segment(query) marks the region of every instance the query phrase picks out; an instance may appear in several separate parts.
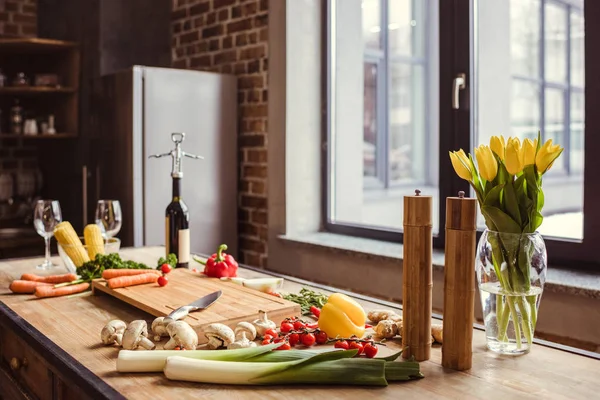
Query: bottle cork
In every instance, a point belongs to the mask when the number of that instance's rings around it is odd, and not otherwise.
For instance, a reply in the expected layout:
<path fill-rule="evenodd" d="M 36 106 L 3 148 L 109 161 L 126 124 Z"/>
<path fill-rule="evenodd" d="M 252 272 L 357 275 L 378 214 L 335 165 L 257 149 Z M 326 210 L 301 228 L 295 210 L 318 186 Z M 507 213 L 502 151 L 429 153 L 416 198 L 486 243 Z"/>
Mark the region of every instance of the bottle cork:
<path fill-rule="evenodd" d="M 402 334 L 403 358 L 409 358 L 414 357 L 416 361 L 424 361 L 430 359 L 431 341 L 432 292 L 432 196 L 420 196 L 420 191 L 416 190 L 414 196 L 404 196 L 403 282 L 403 325 Z"/>
<path fill-rule="evenodd" d="M 446 218 L 444 300 L 442 357 L 442 366 L 460 371 L 470 369 L 472 365 L 472 345 L 474 310 L 475 282 L 476 227 L 477 200 L 472 198 L 464 198 L 464 192 L 459 192 L 459 197 L 450 197 L 446 199 Z"/>

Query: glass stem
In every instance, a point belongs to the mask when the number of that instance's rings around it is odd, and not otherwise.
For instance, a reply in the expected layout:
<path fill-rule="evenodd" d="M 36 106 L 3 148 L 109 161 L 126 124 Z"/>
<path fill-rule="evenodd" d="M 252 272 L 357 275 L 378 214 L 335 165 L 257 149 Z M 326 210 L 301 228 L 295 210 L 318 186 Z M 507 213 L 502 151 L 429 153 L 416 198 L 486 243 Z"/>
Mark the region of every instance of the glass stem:
<path fill-rule="evenodd" d="M 48 266 L 51 263 L 50 258 L 51 253 L 50 252 L 50 242 L 51 238 L 49 237 L 45 237 L 45 262 Z"/>

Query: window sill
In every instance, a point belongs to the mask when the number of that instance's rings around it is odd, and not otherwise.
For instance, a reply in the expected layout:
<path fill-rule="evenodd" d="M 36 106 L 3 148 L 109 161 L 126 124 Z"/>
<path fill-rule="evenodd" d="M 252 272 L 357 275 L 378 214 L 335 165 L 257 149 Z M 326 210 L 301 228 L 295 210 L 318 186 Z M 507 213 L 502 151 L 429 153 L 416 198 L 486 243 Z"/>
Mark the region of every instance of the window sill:
<path fill-rule="evenodd" d="M 351 257 L 374 261 L 402 262 L 403 248 L 402 244 L 348 236 L 326 232 L 316 232 L 299 235 L 280 235 L 278 239 L 285 243 L 311 248 L 315 248 L 337 254 L 343 254 Z M 600 273 L 574 270 L 552 265 L 548 268 L 545 290 L 557 293 L 600 299 Z M 444 263 L 444 252 L 440 249 L 434 249 L 432 254 L 433 266 L 435 270 L 443 271 Z"/>

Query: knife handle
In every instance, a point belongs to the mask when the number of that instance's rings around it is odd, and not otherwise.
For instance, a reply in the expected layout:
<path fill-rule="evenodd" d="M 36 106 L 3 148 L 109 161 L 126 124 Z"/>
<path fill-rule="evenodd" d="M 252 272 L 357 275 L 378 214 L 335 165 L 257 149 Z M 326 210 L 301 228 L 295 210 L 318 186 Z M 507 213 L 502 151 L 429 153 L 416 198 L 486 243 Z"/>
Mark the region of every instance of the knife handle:
<path fill-rule="evenodd" d="M 191 310 L 197 309 L 195 307 L 187 306 L 183 306 L 176 310 L 170 314 L 164 319 L 164 323 L 168 323 L 173 321 L 171 320 L 179 320 L 185 318 Z"/>

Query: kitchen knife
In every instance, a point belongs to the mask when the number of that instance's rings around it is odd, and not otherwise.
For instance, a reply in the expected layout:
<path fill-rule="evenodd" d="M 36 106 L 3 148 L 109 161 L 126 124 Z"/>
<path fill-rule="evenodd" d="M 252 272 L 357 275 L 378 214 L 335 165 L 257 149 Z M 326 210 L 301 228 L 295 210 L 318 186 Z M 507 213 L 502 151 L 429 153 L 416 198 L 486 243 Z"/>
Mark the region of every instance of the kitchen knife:
<path fill-rule="evenodd" d="M 178 320 L 183 318 L 189 314 L 187 313 L 194 311 L 208 308 L 211 305 L 222 295 L 222 291 L 220 290 L 215 292 L 201 298 L 193 302 L 188 305 L 183 306 L 173 311 L 166 317 L 165 316 L 165 321 L 170 320 Z"/>

